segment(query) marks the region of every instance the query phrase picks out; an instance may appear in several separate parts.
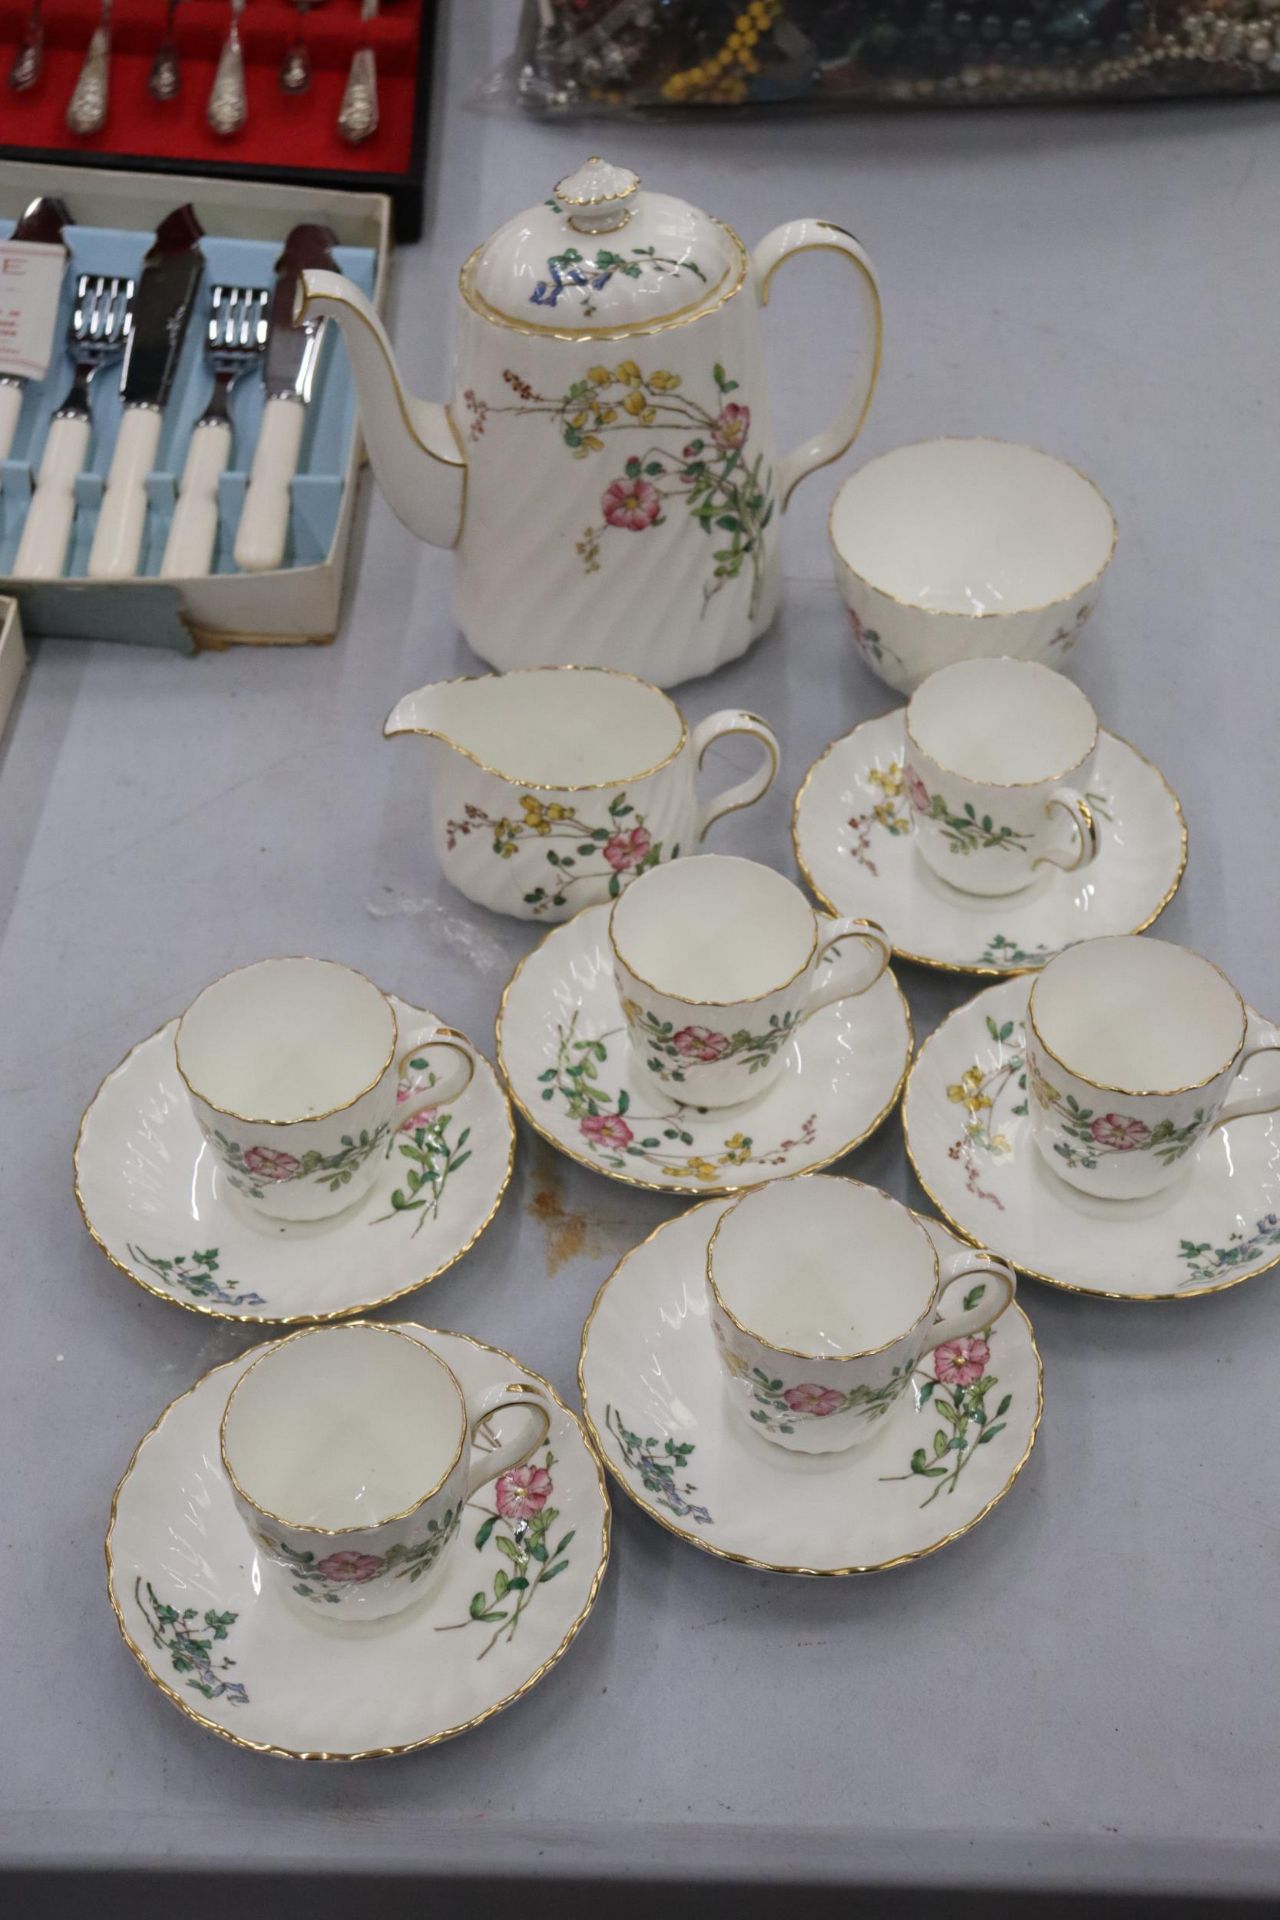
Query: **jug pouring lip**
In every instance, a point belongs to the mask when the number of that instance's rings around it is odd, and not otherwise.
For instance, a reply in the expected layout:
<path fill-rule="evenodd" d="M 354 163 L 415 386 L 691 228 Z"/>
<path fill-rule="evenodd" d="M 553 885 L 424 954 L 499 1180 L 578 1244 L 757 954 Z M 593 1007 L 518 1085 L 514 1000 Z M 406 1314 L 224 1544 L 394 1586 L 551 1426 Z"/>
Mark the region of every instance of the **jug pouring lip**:
<path fill-rule="evenodd" d="M 521 791 L 553 793 L 584 793 L 622 788 L 653 776 L 675 763 L 689 743 L 689 728 L 682 710 L 666 691 L 624 669 L 600 665 L 552 664 L 513 668 L 503 673 L 467 674 L 427 684 L 402 697 L 388 716 L 383 729 L 385 739 L 407 734 L 433 738 L 471 762 L 482 771 Z M 471 684 L 502 683 L 522 678 L 565 674 L 602 676 L 614 681 L 626 682 L 661 701 L 674 717 L 679 733 L 671 749 L 651 764 L 591 781 L 556 781 L 525 779 L 515 772 L 497 767 L 455 737 L 443 726 L 394 724 L 397 714 L 420 695 Z"/>

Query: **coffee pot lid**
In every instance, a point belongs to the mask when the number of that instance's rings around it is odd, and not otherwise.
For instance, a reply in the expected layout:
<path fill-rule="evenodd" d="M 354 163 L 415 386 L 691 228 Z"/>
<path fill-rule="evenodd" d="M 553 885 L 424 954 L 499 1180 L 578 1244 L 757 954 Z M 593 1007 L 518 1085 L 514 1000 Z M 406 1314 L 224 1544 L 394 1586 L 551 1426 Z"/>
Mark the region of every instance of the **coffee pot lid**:
<path fill-rule="evenodd" d="M 733 231 L 682 199 L 642 190 L 637 174 L 595 156 L 556 185 L 553 195 L 505 223 L 465 264 L 461 286 L 468 303 L 487 317 L 514 323 L 524 330 L 571 337 L 656 327 L 719 304 L 744 276 L 745 252 Z"/>

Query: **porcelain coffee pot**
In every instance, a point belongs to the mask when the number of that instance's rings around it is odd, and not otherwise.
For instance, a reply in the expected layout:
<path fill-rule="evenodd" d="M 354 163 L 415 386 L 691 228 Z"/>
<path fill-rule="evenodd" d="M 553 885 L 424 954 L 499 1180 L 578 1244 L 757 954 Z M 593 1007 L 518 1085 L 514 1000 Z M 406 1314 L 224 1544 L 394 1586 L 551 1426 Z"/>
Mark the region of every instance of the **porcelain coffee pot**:
<path fill-rule="evenodd" d="M 858 433 L 871 401 L 881 356 L 881 315 L 875 275 L 858 242 L 841 227 L 812 217 L 785 222 L 749 252 L 733 229 L 678 198 L 642 190 L 636 174 L 593 157 L 536 206 L 509 219 L 461 268 L 455 388 L 444 406 L 405 393 L 384 328 L 370 304 L 348 279 L 325 270 L 303 272 L 298 317 L 330 315 L 342 329 L 359 394 L 363 433 L 381 489 L 398 517 L 424 541 L 458 549 L 454 611 L 474 651 L 499 670 L 552 663 L 628 668 L 663 686 L 705 673 L 741 653 L 771 622 L 780 592 L 779 518 L 800 479 L 844 452 Z M 852 264 L 860 352 L 852 382 L 828 425 L 785 456 L 774 451 L 759 314 L 782 261 L 813 250 L 845 255 Z"/>

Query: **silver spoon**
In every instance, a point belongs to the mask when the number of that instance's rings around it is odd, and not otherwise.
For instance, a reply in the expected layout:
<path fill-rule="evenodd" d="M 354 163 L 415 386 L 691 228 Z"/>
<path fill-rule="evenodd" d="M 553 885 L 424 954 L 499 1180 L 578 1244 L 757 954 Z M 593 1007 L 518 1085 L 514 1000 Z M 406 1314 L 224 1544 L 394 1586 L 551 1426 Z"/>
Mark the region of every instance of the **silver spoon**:
<path fill-rule="evenodd" d="M 243 56 L 239 32 L 239 24 L 246 0 L 231 0 L 231 20 L 227 39 L 222 49 L 206 112 L 207 123 L 212 131 L 219 136 L 228 137 L 238 133 L 244 125 L 247 117 Z"/>
<path fill-rule="evenodd" d="M 8 84 L 14 92 L 27 91 L 36 84 L 42 72 L 44 45 L 42 17 L 42 0 L 33 0 L 23 35 L 9 69 Z"/>
<path fill-rule="evenodd" d="M 86 53 L 66 114 L 66 124 L 74 134 L 85 136 L 99 132 L 105 124 L 109 105 L 109 86 L 112 0 L 102 0 L 99 22 L 91 36 Z"/>
<path fill-rule="evenodd" d="M 155 54 L 148 81 L 148 90 L 154 99 L 164 102 L 174 99 L 180 91 L 181 81 L 178 54 L 174 32 L 175 17 L 179 0 L 168 0 L 164 37 Z"/>
<path fill-rule="evenodd" d="M 293 0 L 299 16 L 298 33 L 286 52 L 279 71 L 279 85 L 285 93 L 297 95 L 305 93 L 310 87 L 312 75 L 310 54 L 302 33 L 306 16 L 315 6 L 323 4 L 325 0 Z"/>

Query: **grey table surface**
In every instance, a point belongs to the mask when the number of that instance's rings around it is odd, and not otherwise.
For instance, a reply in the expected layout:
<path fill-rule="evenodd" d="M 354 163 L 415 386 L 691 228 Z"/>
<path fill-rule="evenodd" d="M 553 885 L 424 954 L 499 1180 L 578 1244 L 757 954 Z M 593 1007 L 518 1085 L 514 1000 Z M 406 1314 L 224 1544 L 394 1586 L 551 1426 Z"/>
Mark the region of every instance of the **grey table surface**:
<path fill-rule="evenodd" d="M 78 1116 L 106 1069 L 218 972 L 264 953 L 319 950 L 346 959 L 490 1043 L 498 993 L 533 932 L 468 907 L 439 877 L 423 828 L 424 768 L 407 744 L 383 745 L 381 720 L 403 690 L 473 664 L 449 617 L 450 558 L 416 544 L 365 483 L 355 588 L 335 647 L 180 658 L 113 645 L 41 644 L 0 763 L 0 1180 L 4 1323 L 0 1863 L 227 1864 L 274 1866 L 802 1879 L 1262 1893 L 1277 1888 L 1278 1275 L 1181 1307 L 1117 1306 L 1024 1286 L 1047 1371 L 1043 1434 L 1019 1485 L 984 1525 L 933 1559 L 877 1578 L 808 1584 L 712 1562 L 616 1500 L 614 1558 L 594 1616 L 564 1663 L 518 1708 L 446 1747 L 363 1767 L 301 1766 L 232 1750 L 173 1713 L 121 1646 L 104 1592 L 101 1545 L 111 1489 L 137 1438 L 165 1403 L 246 1336 L 160 1305 L 111 1269 L 83 1232 L 71 1194 L 70 1153 Z M 454 269 L 475 242 L 598 143 L 755 237 L 788 215 L 825 214 L 857 230 L 881 270 L 888 322 L 884 379 L 858 454 L 803 487 L 787 520 L 785 610 L 752 656 L 682 694 L 690 716 L 738 703 L 769 715 L 786 745 L 778 789 L 716 842 L 791 870 L 790 795 L 826 740 L 891 701 L 851 652 L 829 573 L 823 524 L 832 484 L 855 458 L 922 435 L 984 431 L 1057 449 L 1095 475 L 1118 509 L 1119 554 L 1074 668 L 1105 720 L 1154 756 L 1182 795 L 1192 832 L 1189 873 L 1160 930 L 1213 954 L 1256 1005 L 1279 1009 L 1275 640 L 1279 103 L 583 130 L 474 111 L 466 96 L 511 44 L 513 6 L 456 5 L 445 29 L 427 240 L 397 257 L 392 322 L 410 385 L 443 394 L 452 351 Z M 514 1183 L 494 1226 L 469 1258 L 408 1306 L 417 1317 L 504 1343 L 574 1398 L 579 1328 L 597 1285 L 621 1253 L 678 1208 L 556 1160 L 522 1129 Z M 813 258 L 779 279 L 767 326 L 783 443 L 820 420 L 843 371 L 845 310 L 838 264 Z M 896 1117 L 850 1163 L 856 1173 L 916 1202 Z M 919 1036 L 972 989 L 966 981 L 902 970 Z"/>

